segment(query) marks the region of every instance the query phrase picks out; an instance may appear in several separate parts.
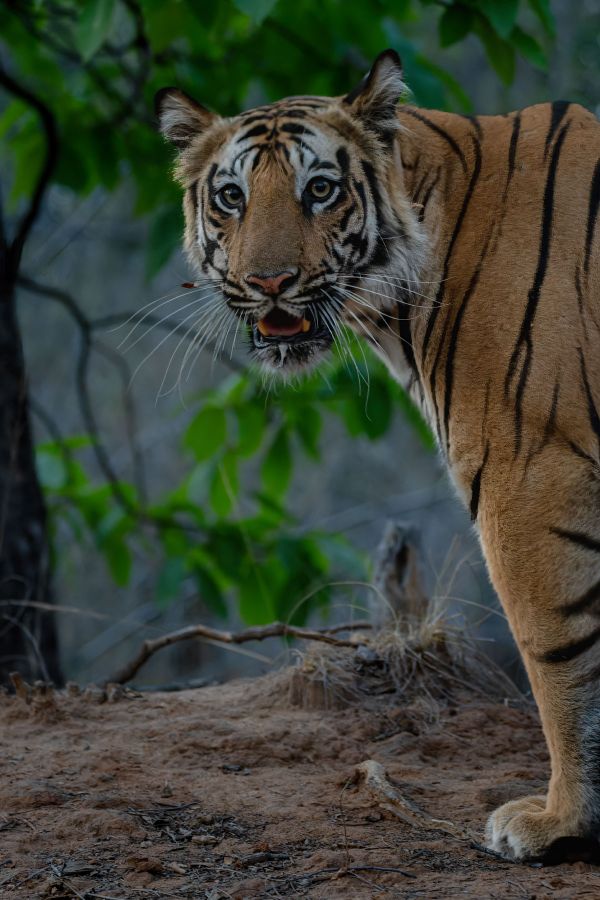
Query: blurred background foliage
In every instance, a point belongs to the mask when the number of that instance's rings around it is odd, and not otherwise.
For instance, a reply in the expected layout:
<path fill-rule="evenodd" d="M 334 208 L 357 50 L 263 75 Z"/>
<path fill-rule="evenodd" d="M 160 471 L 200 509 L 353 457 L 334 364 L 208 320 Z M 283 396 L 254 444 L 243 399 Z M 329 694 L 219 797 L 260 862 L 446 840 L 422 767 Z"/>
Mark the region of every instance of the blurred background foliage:
<path fill-rule="evenodd" d="M 185 0 L 5 0 L 0 9 L 0 69 L 35 98 L 19 95 L 0 76 L 0 187 L 9 226 L 26 210 L 48 152 L 48 130 L 40 126 L 40 104 L 52 118 L 55 155 L 43 209 L 27 247 L 20 275 L 19 310 L 31 375 L 32 409 L 39 435 L 37 468 L 50 508 L 59 603 L 102 608 L 110 618 L 97 652 L 80 657 L 81 633 L 94 645 L 87 623 L 62 629 L 68 675 L 107 665 L 106 652 L 148 624 L 179 623 L 204 613 L 232 622 L 305 621 L 314 611 L 333 616 L 342 588 L 352 603 L 353 585 L 369 578 L 366 554 L 374 540 L 353 542 L 344 528 L 318 527 L 297 497 L 326 495 L 332 464 L 360 455 L 352 476 L 372 485 L 359 466 L 377 466 L 381 456 L 362 453 L 364 444 L 398 447 L 396 421 L 410 422 L 414 434 L 404 487 L 437 470 L 429 430 L 401 390 L 354 340 L 326 371 L 289 386 L 268 387 L 247 368 L 243 348 L 223 350 L 216 362 L 201 359 L 191 379 L 182 380 L 180 360 L 189 337 L 179 283 L 190 277 L 178 251 L 182 225 L 179 193 L 168 174 L 174 157 L 155 132 L 152 109 L 154 91 L 175 84 L 224 116 L 293 93 L 342 94 L 353 87 L 382 48 L 393 46 L 402 57 L 413 103 L 463 112 L 495 112 L 556 96 L 566 87 L 571 98 L 595 105 L 600 9 L 597 0 L 576 4 L 534 0 L 384 0 L 351 3 L 340 0 L 216 0 L 210 3 Z M 159 420 L 172 445 L 159 453 L 147 430 Z M 50 324 L 39 326 L 49 306 L 62 310 L 71 324 Z M 95 570 L 95 556 L 101 555 L 116 586 L 113 592 Z M 390 489 L 381 485 L 383 515 Z M 164 611 L 175 609 L 179 619 L 161 617 Z M 168 395 L 157 408 L 154 397 Z"/>

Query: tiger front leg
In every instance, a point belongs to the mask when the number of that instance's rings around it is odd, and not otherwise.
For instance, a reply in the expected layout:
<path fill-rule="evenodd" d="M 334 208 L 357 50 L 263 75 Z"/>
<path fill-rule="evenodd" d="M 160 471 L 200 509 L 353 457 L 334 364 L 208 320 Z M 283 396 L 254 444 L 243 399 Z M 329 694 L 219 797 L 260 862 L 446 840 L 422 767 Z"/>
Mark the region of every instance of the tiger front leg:
<path fill-rule="evenodd" d="M 480 533 L 492 580 L 501 599 L 528 673 L 550 753 L 551 776 L 546 796 L 529 796 L 506 803 L 490 815 L 485 835 L 490 848 L 514 860 L 600 859 L 600 515 L 600 484 L 589 462 L 562 449 L 552 448 L 529 464 L 513 490 L 506 472 L 486 472 L 487 486 L 482 492 L 478 521 Z"/>

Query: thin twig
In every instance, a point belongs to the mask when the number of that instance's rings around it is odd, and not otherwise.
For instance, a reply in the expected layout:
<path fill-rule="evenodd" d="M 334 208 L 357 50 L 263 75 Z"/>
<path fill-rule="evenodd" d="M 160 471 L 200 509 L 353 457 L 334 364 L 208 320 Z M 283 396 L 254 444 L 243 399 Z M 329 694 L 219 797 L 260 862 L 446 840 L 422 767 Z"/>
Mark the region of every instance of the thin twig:
<path fill-rule="evenodd" d="M 31 91 L 19 83 L 0 65 L 0 85 L 10 93 L 34 109 L 39 116 L 45 136 L 46 150 L 41 170 L 36 182 L 29 205 L 17 229 L 16 235 L 11 244 L 9 250 L 11 273 L 13 280 L 18 271 L 24 245 L 31 229 L 39 214 L 44 195 L 50 183 L 58 158 L 59 142 L 55 119 L 51 110 L 42 100 Z"/>
<path fill-rule="evenodd" d="M 314 629 L 298 627 L 277 621 L 261 627 L 252 627 L 239 632 L 222 631 L 203 625 L 189 626 L 156 639 L 144 641 L 136 656 L 108 679 L 107 682 L 123 684 L 130 681 L 148 659 L 159 650 L 178 642 L 193 639 L 204 639 L 227 644 L 237 644 L 274 637 L 290 637 L 327 643 L 336 646 L 357 648 L 359 641 L 336 638 L 334 632 L 372 629 L 371 623 L 362 621 L 335 626 L 334 628 Z"/>

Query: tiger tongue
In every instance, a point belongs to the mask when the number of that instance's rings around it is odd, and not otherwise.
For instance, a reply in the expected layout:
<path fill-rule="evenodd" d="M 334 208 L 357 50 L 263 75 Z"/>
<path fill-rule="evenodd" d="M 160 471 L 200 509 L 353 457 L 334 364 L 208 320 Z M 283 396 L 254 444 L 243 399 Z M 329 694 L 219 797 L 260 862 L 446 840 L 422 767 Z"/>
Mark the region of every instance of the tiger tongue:
<path fill-rule="evenodd" d="M 310 322 L 306 319 L 302 317 L 294 317 L 282 310 L 276 308 L 272 310 L 263 318 L 258 321 L 257 326 L 260 333 L 265 337 L 274 336 L 290 337 L 301 332 L 307 332 L 310 328 Z"/>

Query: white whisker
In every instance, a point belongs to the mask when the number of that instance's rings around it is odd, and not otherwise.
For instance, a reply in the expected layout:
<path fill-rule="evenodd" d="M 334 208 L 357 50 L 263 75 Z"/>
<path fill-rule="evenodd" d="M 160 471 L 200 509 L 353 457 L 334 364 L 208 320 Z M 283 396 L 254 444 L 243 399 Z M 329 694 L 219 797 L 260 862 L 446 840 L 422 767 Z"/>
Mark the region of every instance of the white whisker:
<path fill-rule="evenodd" d="M 370 380 L 369 371 L 364 351 L 359 343 L 359 347 L 365 363 L 365 374 L 362 375 L 350 346 L 346 335 L 343 331 L 343 323 L 336 322 L 338 334 L 342 338 L 347 349 L 348 354 L 355 368 L 358 377 L 359 393 L 361 380 L 365 382 L 367 393 L 367 400 L 370 392 Z M 328 292 L 323 291 L 338 312 L 340 308 L 344 309 L 343 303 L 335 297 L 332 297 Z"/>
<path fill-rule="evenodd" d="M 145 364 L 163 345 L 172 335 L 175 332 L 171 331 L 161 339 L 161 341 L 150 351 L 138 365 L 132 375 L 129 384 L 131 385 L 137 374 Z M 184 318 L 181 322 L 178 322 L 176 327 L 181 327 L 192 318 L 196 315 L 196 311 L 192 311 L 189 315 Z"/>
<path fill-rule="evenodd" d="M 148 316 L 154 313 L 154 310 L 146 314 L 134 327 L 118 346 L 123 352 L 127 352 L 134 348 L 137 344 L 150 334 L 153 330 L 157 328 L 172 317 L 193 306 L 205 302 L 207 298 L 213 296 L 210 292 L 196 297 L 176 310 L 170 312 L 159 320 L 153 323 L 140 335 L 131 343 L 127 347 L 123 346 L 129 338 Z M 170 303 L 184 295 L 180 295 L 176 298 L 173 298 Z"/>
<path fill-rule="evenodd" d="M 174 297 L 169 299 L 169 292 L 156 299 L 149 302 L 132 313 L 126 321 L 120 323 L 107 332 L 110 333 L 117 331 L 126 326 L 133 320 L 147 309 L 156 305 L 163 301 L 170 302 L 173 300 L 185 295 L 189 293 L 189 289 Z M 176 290 L 176 288 L 172 288 L 171 290 Z M 195 289 L 199 289 L 198 285 Z"/>
<path fill-rule="evenodd" d="M 197 345 L 193 357 L 188 365 L 188 370 L 184 380 L 188 382 L 190 378 L 197 361 L 201 355 L 202 351 L 209 341 L 213 339 L 215 335 L 224 324 L 228 315 L 231 315 L 231 310 L 227 307 L 216 317 L 212 324 L 207 330 Z M 183 365 L 182 367 L 182 378 L 183 376 Z"/>
<path fill-rule="evenodd" d="M 360 290 L 366 293 L 369 293 L 387 300 L 392 300 L 396 302 L 400 302 L 405 306 L 412 307 L 416 309 L 423 310 L 423 304 L 411 303 L 403 298 L 397 298 L 381 292 L 368 289 L 355 282 L 353 286 L 356 290 Z M 432 306 L 439 306 L 444 305 L 440 302 L 436 303 L 432 297 L 418 292 L 411 289 L 409 292 L 412 295 L 421 297 L 430 302 Z M 392 290 L 394 285 L 383 282 L 384 286 Z"/>
<path fill-rule="evenodd" d="M 201 323 L 212 316 L 221 302 L 221 298 L 217 294 L 207 303 L 207 307 L 202 310 L 198 316 L 180 339 L 172 353 L 166 368 L 156 396 L 156 401 L 162 397 L 166 396 L 174 390 L 177 383 L 167 391 L 162 392 L 172 364 L 182 344 L 188 340 L 190 335 L 201 326 Z"/>

